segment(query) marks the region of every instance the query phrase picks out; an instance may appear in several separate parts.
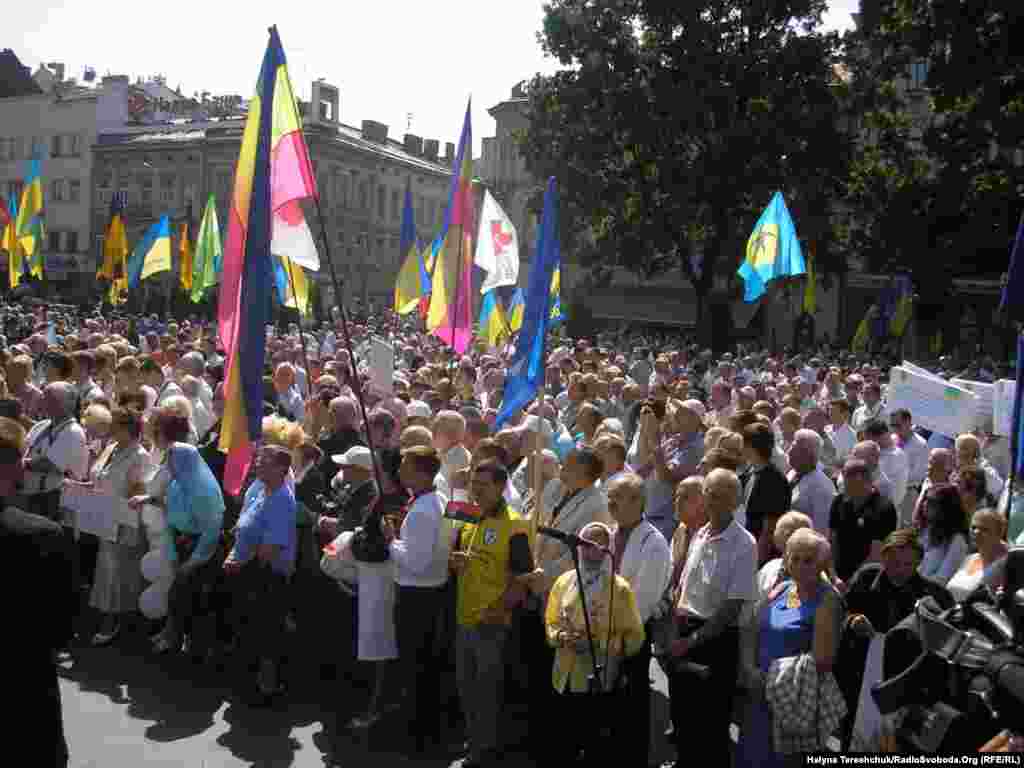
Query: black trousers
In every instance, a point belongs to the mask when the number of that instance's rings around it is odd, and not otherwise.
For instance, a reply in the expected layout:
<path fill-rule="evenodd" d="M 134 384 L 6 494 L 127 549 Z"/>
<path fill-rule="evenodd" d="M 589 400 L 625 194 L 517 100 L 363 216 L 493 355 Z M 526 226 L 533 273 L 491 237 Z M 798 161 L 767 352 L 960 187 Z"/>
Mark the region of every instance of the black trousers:
<path fill-rule="evenodd" d="M 55 490 L 25 495 L 27 512 L 44 517 L 54 522 L 61 523 L 59 511 L 59 506 L 61 495 L 61 489 L 55 489 Z"/>
<path fill-rule="evenodd" d="M 646 766 L 631 749 L 634 745 L 621 742 L 613 735 L 613 723 L 627 716 L 629 704 L 628 696 L 623 690 L 606 693 L 581 693 L 567 692 L 555 695 L 554 704 L 557 710 L 559 727 L 557 737 L 548 739 L 543 746 L 538 764 L 542 768 L 561 768 L 576 765 L 581 753 L 586 765 L 630 766 L 634 768 L 642 768 Z"/>
<path fill-rule="evenodd" d="M 447 665 L 447 649 L 441 650 L 438 643 L 445 616 L 447 590 L 445 586 L 435 587 L 411 587 L 398 585 L 395 609 L 396 634 L 402 678 L 408 688 L 407 707 L 408 732 L 418 751 L 440 740 L 441 708 L 441 676 Z"/>
<path fill-rule="evenodd" d="M 542 614 L 536 610 L 527 610 L 519 618 L 520 653 L 527 672 L 526 690 L 520 692 L 526 694 L 528 700 L 527 707 L 529 714 L 529 742 L 532 752 L 538 759 L 547 754 L 547 747 L 553 741 L 556 718 L 556 706 L 560 697 L 555 692 L 552 681 L 552 673 L 556 651 L 547 643 L 545 627 Z"/>
<path fill-rule="evenodd" d="M 624 687 L 619 695 L 625 704 L 621 717 L 613 721 L 612 727 L 615 744 L 628 748 L 628 753 L 636 766 L 647 766 L 649 761 L 651 718 L 650 664 L 652 658 L 649 640 L 645 640 L 640 651 L 635 655 L 622 660 L 620 672 L 625 678 Z M 650 638 L 649 627 L 646 637 Z"/>
<path fill-rule="evenodd" d="M 268 565 L 252 559 L 244 565 L 239 573 L 224 579 L 225 592 L 230 596 L 229 620 L 234 633 L 239 640 L 245 655 L 255 660 L 268 659 L 278 662 L 285 654 L 285 622 L 291 594 L 287 578 L 271 569 Z"/>
<path fill-rule="evenodd" d="M 729 765 L 731 749 L 730 728 L 733 704 L 736 688 L 739 651 L 739 636 L 737 628 L 730 628 L 714 639 L 701 645 L 688 655 L 684 660 L 710 667 L 710 677 L 704 680 L 675 666 L 669 676 L 670 712 L 678 750 L 688 750 L 699 744 L 701 751 L 701 762 L 708 765 Z M 692 627 L 685 634 L 692 633 L 697 627 Z"/>

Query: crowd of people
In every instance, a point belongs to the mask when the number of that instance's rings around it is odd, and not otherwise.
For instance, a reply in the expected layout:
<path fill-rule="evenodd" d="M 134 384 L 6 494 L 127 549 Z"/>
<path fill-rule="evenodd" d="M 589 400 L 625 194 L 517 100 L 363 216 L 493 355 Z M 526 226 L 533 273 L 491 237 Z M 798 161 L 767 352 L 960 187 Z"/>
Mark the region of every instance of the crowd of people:
<path fill-rule="evenodd" d="M 226 363 L 214 329 L 198 321 L 65 316 L 9 305 L 0 342 L 0 534 L 8 583 L 31 581 L 38 589 L 17 591 L 13 612 L 23 629 L 4 640 L 23 665 L 25 704 L 12 717 L 34 730 L 49 716 L 59 765 L 67 764 L 53 654 L 81 644 L 108 646 L 135 625 L 138 612 L 159 617 L 151 642 L 154 655 L 186 653 L 210 665 L 234 654 L 246 660 L 258 701 L 286 695 L 289 636 L 302 631 L 324 639 L 323 666 L 371 669 L 373 692 L 367 710 L 347 725 L 357 733 L 386 727 L 390 740 L 407 736 L 410 755 L 430 755 L 443 746 L 453 721 L 464 727 L 465 768 L 494 765 L 517 738 L 539 765 L 570 765 L 582 757 L 618 757 L 623 765 L 650 765 L 652 660 L 668 677 L 673 741 L 682 756 L 697 745 L 713 765 L 785 764 L 795 754 L 823 749 L 833 736 L 850 747 L 870 638 L 902 621 L 925 594 L 948 606 L 984 584 L 998 591 L 1007 547 L 1022 538 L 1024 515 L 1010 497 L 1008 440 L 985 428 L 956 436 L 917 429 L 912 412 L 886 407 L 886 369 L 844 352 L 711 354 L 687 343 L 653 344 L 638 335 L 608 335 L 591 342 L 552 338 L 543 390 L 525 410 L 498 425 L 508 360 L 503 351 L 477 346 L 458 358 L 441 342 L 389 317 L 352 324 L 353 361 L 342 342 L 341 321 L 308 332 L 268 329 L 262 441 L 240 495 L 225 492 L 225 456 L 219 449 Z M 138 516 L 105 539 L 76 531 L 64 500 L 74 492 L 104 495 Z M 394 377 L 383 389 L 365 361 L 374 335 L 395 349 Z M 150 557 L 167 573 L 164 593 L 147 588 Z M 353 635 L 347 659 L 338 660 L 337 624 Z M 77 639 L 84 610 L 100 618 Z M 983 360 L 975 377 L 996 376 L 995 365 Z"/>

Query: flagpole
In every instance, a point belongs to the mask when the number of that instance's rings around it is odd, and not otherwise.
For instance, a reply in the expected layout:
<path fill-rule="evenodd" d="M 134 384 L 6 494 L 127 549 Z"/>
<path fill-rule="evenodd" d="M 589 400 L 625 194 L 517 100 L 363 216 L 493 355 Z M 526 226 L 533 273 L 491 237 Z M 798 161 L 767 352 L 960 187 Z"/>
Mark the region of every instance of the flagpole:
<path fill-rule="evenodd" d="M 286 271 L 287 271 L 292 292 L 299 316 L 298 322 L 300 346 L 302 350 L 303 362 L 307 375 L 307 395 L 312 395 L 311 369 L 309 364 L 305 338 L 303 332 L 302 322 L 303 316 L 302 310 L 299 306 L 299 301 L 295 287 L 294 274 L 294 265 L 289 257 Z"/>
<path fill-rule="evenodd" d="M 465 226 L 464 223 L 460 230 L 456 277 L 453 310 L 450 320 L 451 324 L 452 368 L 451 378 L 453 385 L 457 363 L 456 340 L 456 325 L 458 318 L 462 271 L 463 247 L 465 236 Z"/>
<path fill-rule="evenodd" d="M 350 385 L 357 399 L 362 419 L 366 427 L 365 431 L 368 447 L 371 453 L 373 470 L 379 493 L 383 495 L 384 489 L 379 461 L 376 455 L 373 438 L 368 419 L 362 385 L 359 379 L 349 330 L 346 310 L 342 302 L 342 294 L 331 252 L 319 195 L 315 194 L 313 198 L 321 228 L 321 237 L 335 295 L 335 299 L 338 303 L 342 325 L 343 340 L 349 357 Z"/>

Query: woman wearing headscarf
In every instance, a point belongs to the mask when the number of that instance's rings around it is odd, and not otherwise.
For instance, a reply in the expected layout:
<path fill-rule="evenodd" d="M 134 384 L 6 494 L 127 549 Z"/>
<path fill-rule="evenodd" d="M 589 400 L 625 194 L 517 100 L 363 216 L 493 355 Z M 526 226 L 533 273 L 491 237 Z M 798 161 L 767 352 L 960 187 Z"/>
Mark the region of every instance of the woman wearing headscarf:
<path fill-rule="evenodd" d="M 159 654 L 180 648 L 182 638 L 190 632 L 197 600 L 203 588 L 217 578 L 221 561 L 221 536 L 225 506 L 220 487 L 212 473 L 194 446 L 184 442 L 172 442 L 167 448 L 163 474 L 167 481 L 165 491 L 153 493 L 134 497 L 128 502 L 136 509 L 148 503 L 165 509 L 164 546 L 167 558 L 175 569 L 175 576 L 169 593 L 168 614 L 164 629 L 154 640 L 154 648 Z M 168 420 L 182 420 L 181 415 L 173 414 Z"/>
<path fill-rule="evenodd" d="M 561 702 L 554 709 L 563 718 L 557 734 L 547 747 L 552 766 L 574 765 L 581 750 L 591 759 L 607 758 L 611 744 L 602 744 L 599 739 L 604 726 L 614 726 L 623 701 L 617 693 L 621 660 L 637 653 L 646 638 L 635 597 L 627 580 L 613 573 L 610 552 L 612 534 L 608 525 L 594 521 L 581 529 L 580 578 L 573 569 L 563 574 L 555 581 L 548 598 L 545 614 L 547 640 L 556 650 L 551 682 Z M 597 657 L 596 662 L 602 669 L 600 689 L 609 695 L 599 696 L 591 691 L 591 680 L 595 667 L 586 630 L 584 601 Z M 629 745 L 621 745 L 625 752 Z"/>

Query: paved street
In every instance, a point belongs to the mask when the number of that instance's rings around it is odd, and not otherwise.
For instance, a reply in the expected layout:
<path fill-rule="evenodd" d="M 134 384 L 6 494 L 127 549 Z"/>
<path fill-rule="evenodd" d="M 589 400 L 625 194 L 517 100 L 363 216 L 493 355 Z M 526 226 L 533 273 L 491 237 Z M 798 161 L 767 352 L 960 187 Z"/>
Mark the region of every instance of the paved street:
<path fill-rule="evenodd" d="M 314 670 L 294 670 L 295 684 L 282 705 L 273 709 L 252 708 L 245 703 L 245 697 L 229 683 L 232 676 L 195 666 L 185 658 L 158 658 L 147 654 L 144 636 L 123 639 L 117 648 L 76 650 L 76 660 L 63 662 L 60 669 L 66 731 L 72 755 L 71 768 L 174 768 L 209 767 L 308 768 L 330 766 L 357 768 L 367 766 L 445 768 L 450 760 L 409 761 L 389 749 L 386 734 L 369 745 L 358 745 L 344 735 L 338 739 L 336 722 L 344 722 L 364 705 L 368 694 L 365 687 L 316 679 Z M 655 732 L 661 734 L 666 726 L 668 708 L 665 682 L 659 670 L 656 677 Z M 531 764 L 511 756 L 507 764 L 512 768 Z M 661 738 L 659 757 L 671 758 Z"/>

